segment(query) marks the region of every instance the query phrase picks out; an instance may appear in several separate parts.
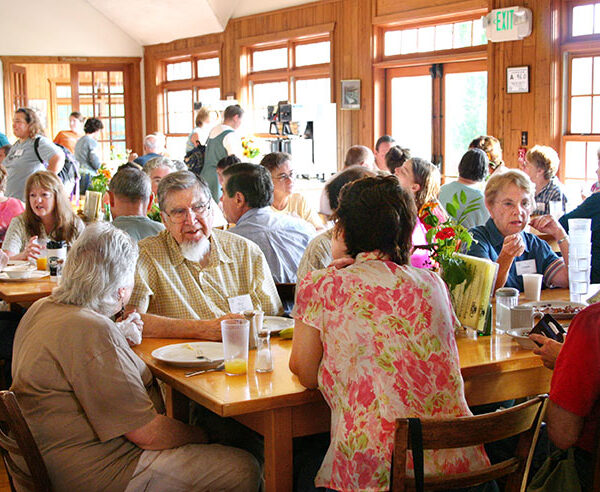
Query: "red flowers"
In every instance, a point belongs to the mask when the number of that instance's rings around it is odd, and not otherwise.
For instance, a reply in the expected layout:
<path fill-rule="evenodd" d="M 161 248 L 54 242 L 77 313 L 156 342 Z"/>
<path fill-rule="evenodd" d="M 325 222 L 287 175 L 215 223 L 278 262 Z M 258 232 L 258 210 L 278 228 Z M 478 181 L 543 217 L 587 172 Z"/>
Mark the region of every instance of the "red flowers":
<path fill-rule="evenodd" d="M 436 234 L 436 239 L 443 240 L 452 238 L 456 236 L 456 232 L 454 228 L 452 227 L 446 227 L 442 229 Z"/>

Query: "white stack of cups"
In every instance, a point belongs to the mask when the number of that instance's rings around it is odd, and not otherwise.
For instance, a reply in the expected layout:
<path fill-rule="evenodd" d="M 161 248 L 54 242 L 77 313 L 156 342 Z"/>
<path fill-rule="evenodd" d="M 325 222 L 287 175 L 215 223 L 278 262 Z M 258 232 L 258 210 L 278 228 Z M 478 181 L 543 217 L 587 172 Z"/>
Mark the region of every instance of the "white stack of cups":
<path fill-rule="evenodd" d="M 590 281 L 591 259 L 591 219 L 569 219 L 569 276 L 570 302 L 582 302 L 582 296 L 586 295 L 588 291 Z"/>

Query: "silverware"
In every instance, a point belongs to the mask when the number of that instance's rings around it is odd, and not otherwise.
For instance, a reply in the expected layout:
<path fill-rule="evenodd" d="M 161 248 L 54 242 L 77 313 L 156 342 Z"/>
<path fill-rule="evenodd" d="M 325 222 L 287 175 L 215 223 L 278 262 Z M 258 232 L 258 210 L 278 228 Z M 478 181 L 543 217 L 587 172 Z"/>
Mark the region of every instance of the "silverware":
<path fill-rule="evenodd" d="M 184 375 L 186 378 L 209 372 L 222 371 L 224 368 L 224 361 L 217 366 L 209 368 L 199 370 L 185 373 Z"/>

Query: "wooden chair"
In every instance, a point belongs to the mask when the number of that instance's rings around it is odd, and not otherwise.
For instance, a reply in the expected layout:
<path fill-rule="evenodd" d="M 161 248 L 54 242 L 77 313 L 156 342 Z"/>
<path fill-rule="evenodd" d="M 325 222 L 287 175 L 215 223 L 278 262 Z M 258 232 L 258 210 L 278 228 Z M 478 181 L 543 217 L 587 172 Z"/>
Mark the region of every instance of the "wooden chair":
<path fill-rule="evenodd" d="M 424 476 L 425 490 L 435 490 L 468 487 L 507 476 L 506 492 L 525 491 L 526 482 L 546 403 L 546 396 L 539 396 L 531 400 L 509 409 L 472 417 L 463 417 L 439 420 L 435 419 L 421 419 L 423 440 L 423 449 L 443 449 L 465 447 L 492 442 L 518 435 L 520 436 L 516 452 L 516 456 L 484 469 L 466 473 L 441 476 Z M 396 427 L 395 442 L 392 461 L 392 491 L 401 492 L 408 490 L 415 490 L 415 480 L 406 476 L 407 449 L 413 449 L 409 437 L 409 426 L 408 419 L 396 419 Z"/>
<path fill-rule="evenodd" d="M 0 432 L 0 450 L 9 478 L 11 490 L 15 490 L 13 483 L 17 483 L 28 490 L 39 492 L 51 492 L 51 484 L 46 467 L 36 443 L 18 405 L 15 395 L 10 391 L 0 391 L 0 421 L 2 425 Z M 14 455 L 22 456 L 27 466 L 27 470 L 22 470 L 12 459 L 8 452 Z"/>

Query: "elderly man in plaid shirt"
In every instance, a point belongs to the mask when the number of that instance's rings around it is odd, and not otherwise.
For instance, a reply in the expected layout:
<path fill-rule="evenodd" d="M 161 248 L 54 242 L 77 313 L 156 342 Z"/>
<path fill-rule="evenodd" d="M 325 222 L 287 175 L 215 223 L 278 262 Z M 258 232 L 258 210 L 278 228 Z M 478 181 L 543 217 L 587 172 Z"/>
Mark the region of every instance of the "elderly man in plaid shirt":
<path fill-rule="evenodd" d="M 239 312 L 236 306 L 244 305 L 264 311 L 266 315 L 279 315 L 283 309 L 265 257 L 258 246 L 245 238 L 218 229 L 212 230 L 213 216 L 211 209 L 210 190 L 204 181 L 188 171 L 180 171 L 164 177 L 158 188 L 159 205 L 166 230 L 156 236 L 147 238 L 139 242 L 140 253 L 136 271 L 135 284 L 129 306 L 141 313 L 144 324 L 144 336 L 188 338 L 221 340 L 220 323 L 223 319 L 242 316 L 231 311 Z"/>

